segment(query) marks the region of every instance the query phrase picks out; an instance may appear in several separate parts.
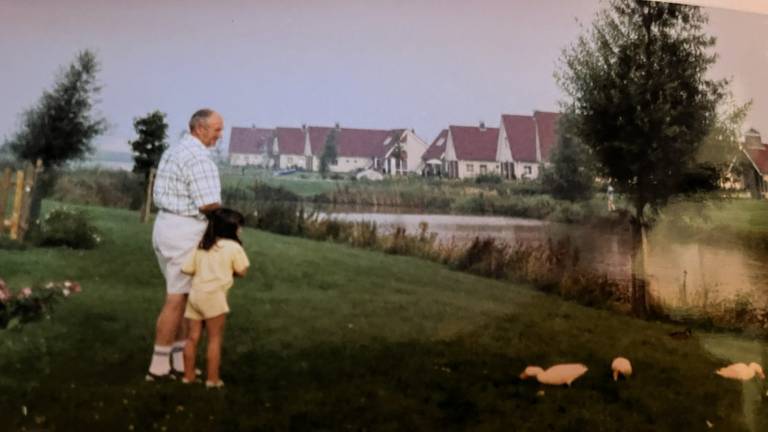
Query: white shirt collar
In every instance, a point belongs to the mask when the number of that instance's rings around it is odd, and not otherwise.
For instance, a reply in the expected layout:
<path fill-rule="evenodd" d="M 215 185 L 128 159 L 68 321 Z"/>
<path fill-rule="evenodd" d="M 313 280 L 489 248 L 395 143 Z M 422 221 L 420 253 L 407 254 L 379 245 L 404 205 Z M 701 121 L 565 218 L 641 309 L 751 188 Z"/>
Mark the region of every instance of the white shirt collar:
<path fill-rule="evenodd" d="M 185 145 L 191 146 L 197 150 L 202 150 L 208 153 L 209 149 L 196 137 L 191 134 L 192 133 L 187 132 L 182 138 L 180 142 Z"/>

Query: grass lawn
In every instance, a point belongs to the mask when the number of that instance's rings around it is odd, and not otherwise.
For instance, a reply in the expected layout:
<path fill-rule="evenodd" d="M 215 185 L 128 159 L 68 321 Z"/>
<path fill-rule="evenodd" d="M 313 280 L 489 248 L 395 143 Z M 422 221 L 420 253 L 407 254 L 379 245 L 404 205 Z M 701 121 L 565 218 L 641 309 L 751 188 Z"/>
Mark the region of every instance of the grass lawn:
<path fill-rule="evenodd" d="M 268 171 L 252 168 L 248 168 L 243 172 L 237 168 L 229 167 L 231 168 L 220 168 L 223 187 L 251 187 L 257 180 L 270 186 L 277 187 L 282 187 L 302 197 L 308 197 L 336 190 L 338 186 L 350 182 L 342 180 L 327 180 L 321 179 L 317 173 L 297 173 L 286 176 L 274 176 Z"/>
<path fill-rule="evenodd" d="M 732 230 L 764 235 L 768 233 L 768 201 L 743 198 L 722 200 L 712 200 L 700 202 L 694 201 L 686 201 L 674 203 L 664 210 L 664 214 L 674 218 L 682 216 L 694 219 L 706 229 L 721 227 L 727 227 Z"/>
<path fill-rule="evenodd" d="M 163 297 L 162 280 L 150 246 L 151 225 L 139 225 L 136 212 L 91 207 L 87 209 L 104 233 L 105 241 L 97 250 L 82 252 L 65 249 L 0 250 L 0 275 L 12 286 L 70 278 L 79 281 L 85 291 L 62 302 L 50 319 L 0 334 L 0 430 L 75 430 L 79 431 L 210 430 L 464 430 L 683 431 L 706 430 L 709 420 L 717 431 L 768 430 L 768 407 L 763 383 L 734 383 L 713 375 L 715 369 L 733 360 L 768 362 L 767 344 L 726 334 L 695 333 L 690 340 L 678 341 L 667 336 L 674 326 L 637 320 L 568 303 L 530 289 L 451 271 L 435 263 L 247 230 L 244 239 L 253 267 L 247 278 L 237 282 L 230 295 L 231 309 L 224 345 L 222 374 L 227 387 L 220 391 L 207 391 L 200 385 L 142 382 L 152 348 L 154 321 Z M 525 365 L 583 361 L 591 370 L 570 388 L 547 387 L 517 378 Z M 618 354 L 631 358 L 636 376 L 615 384 L 610 377 L 610 360 Z"/>

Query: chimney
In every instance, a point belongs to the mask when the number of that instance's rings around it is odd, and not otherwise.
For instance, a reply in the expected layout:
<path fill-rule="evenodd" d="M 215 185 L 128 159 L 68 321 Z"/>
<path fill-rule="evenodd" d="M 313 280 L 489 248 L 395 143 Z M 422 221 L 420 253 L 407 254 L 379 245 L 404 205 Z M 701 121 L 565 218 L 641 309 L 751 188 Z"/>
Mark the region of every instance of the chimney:
<path fill-rule="evenodd" d="M 341 127 L 339 122 L 336 122 L 334 127 L 338 132 L 341 128 Z"/>
<path fill-rule="evenodd" d="M 758 149 L 763 149 L 764 145 L 762 144 L 761 137 L 759 132 L 753 128 L 751 128 L 745 133 L 745 137 L 744 146 L 745 148 Z"/>
<path fill-rule="evenodd" d="M 480 121 L 479 123 L 479 127 L 480 131 L 484 131 L 486 130 L 486 126 L 484 121 Z"/>
<path fill-rule="evenodd" d="M 302 131 L 306 131 L 307 130 L 307 126 L 306 123 L 302 123 L 301 127 Z"/>

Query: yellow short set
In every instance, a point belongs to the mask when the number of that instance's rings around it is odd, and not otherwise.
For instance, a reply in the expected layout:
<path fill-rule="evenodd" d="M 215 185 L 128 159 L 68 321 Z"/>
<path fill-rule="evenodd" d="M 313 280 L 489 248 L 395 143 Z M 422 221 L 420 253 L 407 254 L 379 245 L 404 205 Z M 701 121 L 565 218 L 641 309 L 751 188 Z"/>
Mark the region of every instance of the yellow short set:
<path fill-rule="evenodd" d="M 186 306 L 184 315 L 187 319 L 198 320 L 210 319 L 229 312 L 230 310 L 228 305 L 226 292 L 222 290 L 218 290 L 210 292 L 198 292 L 194 290 L 190 293 Z"/>

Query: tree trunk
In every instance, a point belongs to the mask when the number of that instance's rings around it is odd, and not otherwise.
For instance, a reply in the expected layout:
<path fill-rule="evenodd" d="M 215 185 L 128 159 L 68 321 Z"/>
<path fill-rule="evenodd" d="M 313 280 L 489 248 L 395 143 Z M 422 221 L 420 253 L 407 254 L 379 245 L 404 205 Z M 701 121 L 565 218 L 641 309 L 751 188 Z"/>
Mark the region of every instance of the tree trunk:
<path fill-rule="evenodd" d="M 648 316 L 647 282 L 646 275 L 645 227 L 641 216 L 639 217 L 633 217 L 631 221 L 632 258 L 631 273 L 631 308 L 634 315 L 643 318 Z"/>
<path fill-rule="evenodd" d="M 41 215 L 41 206 L 43 198 L 50 196 L 53 192 L 58 175 L 54 168 L 45 168 L 39 174 L 36 179 L 35 186 L 31 191 L 29 215 L 28 218 L 30 228 L 35 227 L 38 225 Z"/>

